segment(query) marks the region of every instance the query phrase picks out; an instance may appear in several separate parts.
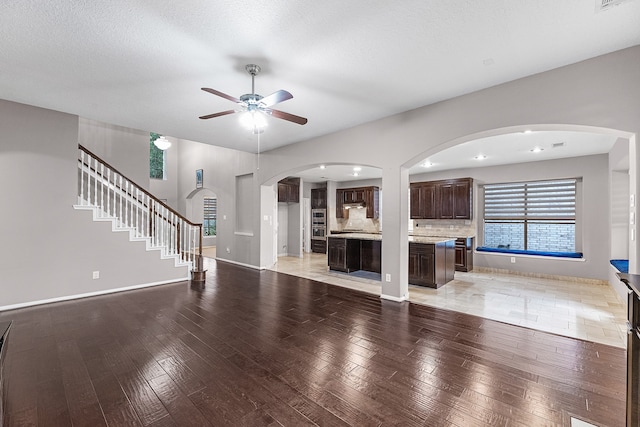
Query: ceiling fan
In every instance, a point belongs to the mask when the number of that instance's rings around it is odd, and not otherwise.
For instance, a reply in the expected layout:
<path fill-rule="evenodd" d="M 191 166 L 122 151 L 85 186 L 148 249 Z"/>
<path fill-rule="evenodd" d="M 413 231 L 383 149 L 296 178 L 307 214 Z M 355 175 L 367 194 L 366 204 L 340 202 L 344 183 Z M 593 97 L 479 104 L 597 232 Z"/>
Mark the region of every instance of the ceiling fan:
<path fill-rule="evenodd" d="M 284 90 L 279 90 L 265 97 L 255 93 L 255 85 L 254 81 L 255 77 L 261 70 L 260 66 L 253 64 L 249 64 L 244 67 L 252 79 L 252 93 L 241 95 L 239 99 L 211 88 L 202 88 L 202 90 L 229 100 L 239 104 L 241 108 L 237 110 L 228 110 L 198 117 L 201 119 L 208 119 L 235 113 L 245 113 L 241 119 L 245 119 L 245 124 L 256 133 L 261 128 L 267 125 L 263 114 L 269 115 L 302 125 L 306 124 L 308 120 L 306 118 L 270 108 L 272 106 L 276 104 L 293 98 L 293 95 Z"/>

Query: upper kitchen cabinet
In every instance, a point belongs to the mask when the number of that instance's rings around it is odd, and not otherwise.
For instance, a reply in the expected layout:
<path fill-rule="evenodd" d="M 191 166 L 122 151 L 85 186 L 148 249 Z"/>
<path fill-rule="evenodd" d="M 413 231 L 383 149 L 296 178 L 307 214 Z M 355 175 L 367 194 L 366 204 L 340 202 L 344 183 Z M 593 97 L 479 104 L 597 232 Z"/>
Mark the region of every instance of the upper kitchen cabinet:
<path fill-rule="evenodd" d="M 311 209 L 327 209 L 327 188 L 316 188 L 311 190 Z"/>
<path fill-rule="evenodd" d="M 299 203 L 300 183 L 300 178 L 288 177 L 278 182 L 278 202 L 291 203 Z"/>
<path fill-rule="evenodd" d="M 421 183 L 414 183 L 410 184 L 410 214 L 411 218 L 420 219 L 436 219 L 436 185 L 431 182 L 423 182 Z"/>
<path fill-rule="evenodd" d="M 369 187 L 345 188 L 336 190 L 336 218 L 348 218 L 348 212 L 350 208 L 355 208 L 357 207 L 366 208 L 366 218 L 378 219 L 379 215 L 379 187 L 373 186 Z"/>
<path fill-rule="evenodd" d="M 473 178 L 461 178 L 457 179 L 411 183 L 410 186 L 410 214 L 412 219 L 472 219 L 473 205 Z"/>

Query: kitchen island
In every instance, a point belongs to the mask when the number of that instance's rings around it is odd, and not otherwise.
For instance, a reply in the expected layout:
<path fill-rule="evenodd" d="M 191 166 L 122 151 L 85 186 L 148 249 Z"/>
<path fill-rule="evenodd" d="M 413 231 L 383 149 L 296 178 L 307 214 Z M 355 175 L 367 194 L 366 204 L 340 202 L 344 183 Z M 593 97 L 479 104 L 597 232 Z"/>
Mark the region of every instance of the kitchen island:
<path fill-rule="evenodd" d="M 456 252 L 455 246 L 456 238 L 421 236 L 409 236 L 409 261 L 408 282 L 414 285 L 438 288 L 454 279 Z"/>
<path fill-rule="evenodd" d="M 455 268 L 455 238 L 416 236 L 409 236 L 409 272 L 408 283 L 415 285 L 437 288 L 445 284 L 453 279 Z M 382 238 L 381 234 L 357 233 L 343 233 L 328 235 L 328 265 L 330 270 L 348 273 L 359 271 L 367 271 L 381 274 L 381 256 Z"/>
<path fill-rule="evenodd" d="M 367 271 L 377 273 L 381 273 L 381 245 L 382 237 L 380 234 L 358 233 L 340 233 L 342 234 L 328 236 L 328 263 L 330 270 L 334 270 L 349 273 L 357 271 Z"/>

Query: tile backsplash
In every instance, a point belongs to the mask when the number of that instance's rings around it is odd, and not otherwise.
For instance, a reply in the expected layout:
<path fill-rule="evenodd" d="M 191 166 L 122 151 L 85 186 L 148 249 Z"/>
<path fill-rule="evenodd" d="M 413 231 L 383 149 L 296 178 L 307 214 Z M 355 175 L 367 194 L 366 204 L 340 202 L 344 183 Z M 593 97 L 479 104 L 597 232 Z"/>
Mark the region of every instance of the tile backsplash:
<path fill-rule="evenodd" d="M 337 226 L 335 227 L 331 227 L 333 230 L 340 231 L 347 229 L 361 230 L 365 232 L 372 233 L 380 232 L 380 221 L 377 219 L 366 218 L 366 209 L 349 209 L 349 218 L 336 218 Z"/>
<path fill-rule="evenodd" d="M 412 235 L 434 236 L 457 237 L 468 237 L 475 236 L 477 233 L 475 221 L 463 220 L 412 220 L 413 229 L 409 231 Z"/>
<path fill-rule="evenodd" d="M 409 230 L 409 234 L 425 236 L 450 237 L 467 237 L 476 236 L 476 222 L 467 220 L 411 220 L 413 228 Z M 334 218 L 330 230 L 338 231 L 349 230 L 360 230 L 370 233 L 377 233 L 381 231 L 381 224 L 380 220 L 376 220 L 366 217 L 366 209 L 351 209 L 349 212 L 349 218 Z"/>

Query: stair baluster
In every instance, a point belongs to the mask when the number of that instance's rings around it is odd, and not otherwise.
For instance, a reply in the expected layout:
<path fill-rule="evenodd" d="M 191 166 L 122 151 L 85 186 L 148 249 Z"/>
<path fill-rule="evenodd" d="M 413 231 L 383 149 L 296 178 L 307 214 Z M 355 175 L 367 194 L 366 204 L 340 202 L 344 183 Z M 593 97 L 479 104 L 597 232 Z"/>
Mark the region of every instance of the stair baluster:
<path fill-rule="evenodd" d="M 204 282 L 206 272 L 202 267 L 202 224 L 193 223 L 145 190 L 128 179 L 115 169 L 82 146 L 79 146 L 78 166 L 79 172 L 78 197 L 80 206 L 89 206 L 93 208 L 95 217 L 101 218 L 108 217 L 112 219 L 117 229 L 128 229 L 132 238 L 143 238 L 147 241 L 148 247 L 160 249 L 163 256 L 177 257 L 178 262 L 188 263 L 191 268 L 191 281 Z"/>

